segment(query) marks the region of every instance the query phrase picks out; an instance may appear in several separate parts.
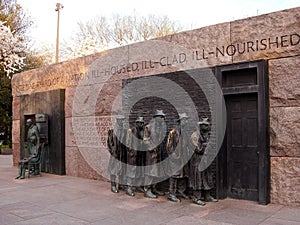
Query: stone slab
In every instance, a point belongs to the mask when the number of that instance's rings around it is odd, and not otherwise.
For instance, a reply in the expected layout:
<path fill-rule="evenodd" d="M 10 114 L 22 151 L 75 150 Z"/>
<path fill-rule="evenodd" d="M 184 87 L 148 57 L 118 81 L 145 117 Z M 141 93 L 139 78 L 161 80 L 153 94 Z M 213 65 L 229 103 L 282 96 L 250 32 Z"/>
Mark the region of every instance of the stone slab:
<path fill-rule="evenodd" d="M 66 147 L 73 147 L 77 146 L 76 144 L 76 140 L 74 134 L 72 124 L 72 117 L 67 117 L 69 118 L 65 118 L 65 143 Z"/>
<path fill-rule="evenodd" d="M 65 93 L 65 117 L 67 118 L 72 116 L 73 102 L 74 95 L 76 90 L 76 88 L 68 87 L 70 88 L 66 88 Z"/>
<path fill-rule="evenodd" d="M 300 51 L 300 26 L 299 22 L 300 10 L 299 8 L 292 8 L 294 9 L 285 10 L 244 19 L 231 22 L 231 42 L 235 48 L 235 54 L 233 54 L 233 62 L 252 61 L 252 60 L 276 58 L 283 57 L 294 56 L 299 55 Z M 233 52 L 233 48 L 231 47 L 230 51 Z M 240 50 L 238 50 L 238 45 L 239 43 Z"/>
<path fill-rule="evenodd" d="M 69 224 L 80 225 L 89 224 L 89 223 L 83 220 L 65 215 L 60 213 L 54 213 L 39 217 L 37 217 L 32 219 L 21 221 L 14 224 L 17 225 L 29 225 L 27 224 L 36 225 L 41 225 L 39 224 L 48 225 L 58 224 L 61 225 L 71 225 Z"/>
<path fill-rule="evenodd" d="M 284 221 L 285 220 L 296 222 L 300 223 L 300 208 L 289 207 L 285 207 L 281 209 L 271 217 L 274 218 L 279 219 Z"/>
<path fill-rule="evenodd" d="M 262 223 L 260 224 L 263 225 L 284 225 L 282 224 L 287 225 L 297 225 L 300 223 L 298 222 L 287 220 L 277 219 L 272 217 L 266 220 Z"/>
<path fill-rule="evenodd" d="M 271 202 L 274 203 L 293 206 L 300 206 L 300 173 L 299 168 L 300 162 L 300 158 L 282 157 L 271 157 Z"/>
<path fill-rule="evenodd" d="M 269 91 L 270 105 L 271 107 L 280 106 L 280 107 L 285 106 L 300 106 L 300 88 L 299 90 L 300 82 L 300 56 L 295 57 L 283 58 L 278 59 L 269 60 L 268 65 L 269 63 Z"/>
<path fill-rule="evenodd" d="M 205 27 L 194 30 L 172 35 L 171 42 L 177 44 L 193 51 L 193 57 L 195 60 L 195 64 L 201 65 L 201 67 L 206 67 L 216 65 L 224 64 L 228 64 L 232 62 L 232 57 L 226 54 L 222 55 L 218 49 L 222 49 L 223 47 L 231 44 L 230 40 L 231 36 L 231 23 L 222 23 L 214 25 Z"/>
<path fill-rule="evenodd" d="M 105 51 L 100 53 L 96 53 L 85 57 L 82 57 L 69 61 L 62 62 L 57 64 L 53 64 L 48 66 L 23 72 L 21 76 L 17 75 L 12 77 L 12 82 L 13 86 L 12 93 L 13 97 L 36 92 L 53 90 L 58 89 L 64 89 L 68 87 L 76 86 L 81 80 L 85 79 L 85 74 L 87 71 L 89 66 L 100 56 L 107 53 Z"/>
<path fill-rule="evenodd" d="M 20 143 L 20 120 L 13 120 L 12 125 L 12 143 Z"/>
<path fill-rule="evenodd" d="M 13 109 L 13 114 L 12 119 L 15 120 L 20 120 L 20 98 L 16 96 L 14 97 L 13 98 L 12 106 L 14 110 Z"/>
<path fill-rule="evenodd" d="M 10 213 L 5 212 L 7 211 L 2 211 L 1 209 L 0 214 L 0 224 L 15 224 L 15 223 L 23 220 L 23 219 L 17 216 Z"/>
<path fill-rule="evenodd" d="M 287 157 L 300 157 L 300 123 L 299 119 L 300 111 L 300 107 L 271 107 L 270 110 L 270 155 L 278 157 L 280 156 Z"/>
<path fill-rule="evenodd" d="M 68 147 L 68 145 L 65 149 L 65 153 L 66 167 L 66 175 L 71 176 L 78 176 L 78 151 L 77 147 Z"/>
<path fill-rule="evenodd" d="M 108 158 L 108 154 L 107 153 L 105 158 L 100 154 L 99 153 L 99 149 L 97 148 L 81 148 L 79 153 L 78 154 L 78 176 L 80 177 L 92 179 L 104 180 L 108 178 L 107 171 Z"/>
<path fill-rule="evenodd" d="M 202 219 L 211 220 L 217 222 L 227 223 L 232 224 L 236 224 L 236 223 L 245 225 L 249 224 L 250 225 L 259 224 L 273 214 L 269 213 L 265 213 L 258 211 L 249 209 L 245 211 L 245 210 L 229 208 L 226 208 L 221 210 L 213 212 L 206 216 L 202 217 Z"/>
<path fill-rule="evenodd" d="M 22 202 L 20 203 L 11 204 L 5 207 L 2 207 L 2 211 L 3 210 L 9 214 L 12 214 L 17 216 L 25 220 L 32 219 L 36 217 L 46 216 L 46 215 L 54 213 L 51 211 L 45 208 L 41 209 L 40 206 L 28 203 L 29 202 Z"/>
<path fill-rule="evenodd" d="M 13 143 L 12 146 L 13 161 L 13 165 L 16 166 L 17 166 L 20 159 L 20 149 L 21 147 L 20 143 Z"/>
<path fill-rule="evenodd" d="M 217 221 L 210 220 L 204 219 L 195 218 L 188 216 L 181 216 L 181 217 L 171 220 L 166 223 L 166 225 L 180 224 L 191 225 L 200 225 L 198 224 L 205 225 L 233 225 L 233 223 L 229 223 Z"/>

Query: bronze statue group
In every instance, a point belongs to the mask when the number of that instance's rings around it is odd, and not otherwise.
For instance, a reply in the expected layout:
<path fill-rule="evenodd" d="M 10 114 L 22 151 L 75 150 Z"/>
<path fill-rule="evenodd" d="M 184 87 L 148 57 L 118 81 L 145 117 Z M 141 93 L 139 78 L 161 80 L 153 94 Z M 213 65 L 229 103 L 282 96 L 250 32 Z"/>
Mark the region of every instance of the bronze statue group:
<path fill-rule="evenodd" d="M 135 121 L 134 128 L 126 129 L 124 125 L 125 120 L 125 116 L 121 115 L 116 115 L 116 126 L 108 131 L 107 147 L 110 153 L 110 158 L 108 167 L 111 183 L 111 192 L 118 193 L 120 189 L 125 191 L 127 195 L 134 196 L 136 192 L 143 192 L 145 197 L 152 198 L 156 198 L 166 194 L 157 187 L 163 180 L 168 180 L 168 199 L 173 202 L 180 202 L 180 197 L 191 199 L 193 203 L 203 206 L 208 202 L 217 202 L 217 200 L 210 195 L 212 188 L 212 173 L 209 165 L 204 171 L 199 166 L 202 159 L 209 140 L 210 125 L 207 118 L 203 118 L 196 124 L 197 128 L 189 132 L 188 126 L 189 118 L 186 113 L 179 114 L 176 126 L 168 132 L 165 120 L 166 116 L 162 110 L 156 110 L 156 113 L 147 125 L 142 117 L 138 117 Z"/>

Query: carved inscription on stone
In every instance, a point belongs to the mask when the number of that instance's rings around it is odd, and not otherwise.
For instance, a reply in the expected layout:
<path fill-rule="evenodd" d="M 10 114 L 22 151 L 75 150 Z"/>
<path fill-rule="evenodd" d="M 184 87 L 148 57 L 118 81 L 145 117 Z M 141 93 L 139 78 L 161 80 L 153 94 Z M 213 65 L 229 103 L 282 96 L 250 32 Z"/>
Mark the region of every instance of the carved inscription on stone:
<path fill-rule="evenodd" d="M 79 148 L 82 147 L 106 147 L 107 135 L 108 130 L 112 127 L 112 124 L 111 117 L 110 117 L 91 116 L 93 117 L 73 117 L 72 120 L 72 126 L 76 143 Z"/>

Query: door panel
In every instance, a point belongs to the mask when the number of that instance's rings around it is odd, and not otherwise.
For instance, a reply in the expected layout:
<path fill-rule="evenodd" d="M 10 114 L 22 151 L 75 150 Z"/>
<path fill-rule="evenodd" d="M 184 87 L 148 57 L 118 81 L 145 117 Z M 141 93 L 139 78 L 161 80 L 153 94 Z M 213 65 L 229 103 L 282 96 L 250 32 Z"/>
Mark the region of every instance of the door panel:
<path fill-rule="evenodd" d="M 227 122 L 227 158 L 228 172 L 227 176 L 228 184 L 228 197 L 258 201 L 258 148 L 257 141 L 258 129 L 257 122 L 258 124 L 257 99 L 257 94 L 248 94 L 246 95 L 238 95 L 228 96 L 227 100 L 227 113 L 228 117 Z"/>
<path fill-rule="evenodd" d="M 61 175 L 65 175 L 65 118 L 64 111 L 65 91 L 60 89 L 44 92 L 40 92 L 21 96 L 20 111 L 20 124 L 21 122 L 20 130 L 20 134 L 22 138 L 21 143 L 21 157 L 24 157 L 24 153 L 22 153 L 24 146 L 24 141 L 26 136 L 25 123 L 27 116 L 25 115 L 43 114 L 47 114 L 49 117 L 48 129 L 49 133 L 49 142 L 45 145 L 44 149 L 44 153 L 42 163 L 42 171 L 44 172 Z"/>

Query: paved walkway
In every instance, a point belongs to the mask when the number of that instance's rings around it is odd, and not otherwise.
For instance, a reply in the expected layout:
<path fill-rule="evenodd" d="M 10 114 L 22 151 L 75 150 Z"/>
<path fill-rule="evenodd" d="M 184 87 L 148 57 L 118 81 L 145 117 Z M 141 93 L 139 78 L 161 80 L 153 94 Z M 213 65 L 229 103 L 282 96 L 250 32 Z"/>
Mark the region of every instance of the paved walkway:
<path fill-rule="evenodd" d="M 121 224 L 140 225 L 149 224 L 154 225 L 159 224 L 166 225 L 177 224 L 192 225 L 200 224 L 215 225 L 220 224 L 227 225 L 232 224 L 253 225 L 257 224 L 270 225 L 300 225 L 300 208 L 285 207 L 281 205 L 271 204 L 264 206 L 260 205 L 255 202 L 229 199 L 219 201 L 218 203 L 209 203 L 203 207 L 193 204 L 188 200 L 184 200 L 180 203 L 174 203 L 167 200 L 165 196 L 154 200 L 145 198 L 141 193 L 134 197 L 127 196 L 123 192 L 116 194 L 110 193 L 110 184 L 105 182 L 66 176 L 60 176 L 43 173 L 41 177 L 33 177 L 29 179 L 19 180 L 13 179 L 17 174 L 17 168 L 12 166 L 12 155 L 0 155 L 0 225 L 43 224 L 55 224 L 59 225 L 68 224 L 72 225 L 81 224 L 99 224 L 110 225 Z"/>

